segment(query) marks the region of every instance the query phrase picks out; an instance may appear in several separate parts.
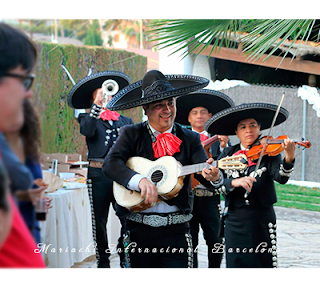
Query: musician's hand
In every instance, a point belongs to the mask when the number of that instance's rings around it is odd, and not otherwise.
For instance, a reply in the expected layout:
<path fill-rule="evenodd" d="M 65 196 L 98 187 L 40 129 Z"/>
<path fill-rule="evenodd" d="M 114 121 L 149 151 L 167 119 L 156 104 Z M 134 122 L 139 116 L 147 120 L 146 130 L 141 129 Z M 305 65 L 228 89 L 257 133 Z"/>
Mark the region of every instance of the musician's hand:
<path fill-rule="evenodd" d="M 296 147 L 295 142 L 291 139 L 288 138 L 283 140 L 285 141 L 282 143 L 283 149 L 284 147 L 285 157 L 285 161 L 288 163 L 292 163 L 295 158 L 295 151 Z"/>
<path fill-rule="evenodd" d="M 139 188 L 141 192 L 141 198 L 145 198 L 145 204 L 151 204 L 156 202 L 158 198 L 158 190 L 156 186 L 146 178 L 142 178 L 139 183 Z"/>
<path fill-rule="evenodd" d="M 99 88 L 97 92 L 96 96 L 93 102 L 95 104 L 101 106 L 103 105 L 103 92 L 102 88 Z"/>
<path fill-rule="evenodd" d="M 234 179 L 231 181 L 231 186 L 236 188 L 238 187 L 242 187 L 248 191 L 248 192 L 252 192 L 251 191 L 253 184 L 253 182 L 256 182 L 256 179 L 254 177 L 248 176 L 247 177 L 243 177 Z"/>
<path fill-rule="evenodd" d="M 218 135 L 218 138 L 220 142 L 220 146 L 221 148 L 225 148 L 228 142 L 229 138 L 228 136 L 222 135 Z"/>
<path fill-rule="evenodd" d="M 215 181 L 219 179 L 220 177 L 220 172 L 218 168 L 211 166 L 209 167 L 211 168 L 204 168 L 201 173 L 204 178 L 209 181 Z M 213 161 L 212 157 L 211 159 L 210 157 L 206 162 L 209 164 L 211 164 Z"/>

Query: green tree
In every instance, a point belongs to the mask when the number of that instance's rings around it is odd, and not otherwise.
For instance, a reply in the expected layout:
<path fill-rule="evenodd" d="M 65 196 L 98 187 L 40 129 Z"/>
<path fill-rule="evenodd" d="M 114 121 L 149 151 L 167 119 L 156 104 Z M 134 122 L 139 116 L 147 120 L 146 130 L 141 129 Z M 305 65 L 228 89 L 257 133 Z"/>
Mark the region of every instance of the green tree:
<path fill-rule="evenodd" d="M 98 21 L 97 20 L 93 20 L 93 21 L 87 32 L 86 36 L 84 39 L 84 44 L 86 45 L 97 46 L 101 46 L 103 45 L 103 41 L 101 37 L 101 34 Z"/>
<path fill-rule="evenodd" d="M 72 20 L 60 19 L 59 21 L 59 25 L 64 29 L 66 36 L 72 37 L 76 37 L 78 39 L 82 41 L 85 38 L 90 21 L 88 20 L 83 19 L 79 20 Z"/>

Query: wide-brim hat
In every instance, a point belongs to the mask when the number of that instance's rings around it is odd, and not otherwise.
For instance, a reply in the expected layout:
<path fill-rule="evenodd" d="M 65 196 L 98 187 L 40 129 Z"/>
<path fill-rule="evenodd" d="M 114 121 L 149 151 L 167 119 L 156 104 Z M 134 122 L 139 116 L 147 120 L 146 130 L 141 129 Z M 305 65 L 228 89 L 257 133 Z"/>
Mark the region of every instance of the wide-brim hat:
<path fill-rule="evenodd" d="M 129 77 L 125 74 L 121 72 L 117 71 L 104 71 L 102 72 L 96 73 L 86 77 L 79 81 L 71 90 L 68 95 L 68 104 L 71 108 L 78 109 L 83 109 L 90 108 L 92 104 L 93 100 L 92 95 L 95 90 L 102 87 L 103 82 L 109 79 L 116 81 L 119 86 L 119 90 L 129 85 L 131 81 Z"/>
<path fill-rule="evenodd" d="M 184 95 L 203 88 L 208 85 L 209 81 L 208 79 L 202 77 L 191 75 L 178 74 L 168 75 L 163 75 L 159 70 L 151 70 L 144 75 L 143 79 L 127 86 L 118 92 L 107 105 L 107 108 L 111 110 L 121 110 L 128 109 L 144 105 L 150 103 Z"/>
<path fill-rule="evenodd" d="M 176 104 L 177 108 L 176 117 L 175 121 L 183 125 L 191 125 L 188 121 L 188 117 L 190 112 L 193 108 L 199 107 L 203 107 L 207 109 L 209 113 L 215 114 L 225 109 L 235 106 L 233 100 L 228 96 L 218 91 L 207 89 L 202 89 L 195 92 L 177 98 Z"/>
<path fill-rule="evenodd" d="M 207 132 L 222 135 L 235 135 L 235 131 L 239 122 L 246 119 L 252 118 L 256 120 L 261 125 L 260 130 L 262 130 L 270 128 L 275 114 L 278 107 L 279 106 L 271 104 L 265 103 L 246 103 L 223 110 L 217 113 L 210 118 L 205 125 L 204 128 Z M 281 107 L 278 114 L 277 118 L 275 122 L 275 126 L 280 124 L 284 122 L 289 116 L 289 112 L 285 108 Z"/>

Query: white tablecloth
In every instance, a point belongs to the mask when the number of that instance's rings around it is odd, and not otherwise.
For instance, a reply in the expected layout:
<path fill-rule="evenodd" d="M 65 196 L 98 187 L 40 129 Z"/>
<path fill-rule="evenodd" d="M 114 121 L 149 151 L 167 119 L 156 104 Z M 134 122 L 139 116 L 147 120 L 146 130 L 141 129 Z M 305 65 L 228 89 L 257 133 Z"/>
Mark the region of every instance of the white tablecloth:
<path fill-rule="evenodd" d="M 52 198 L 52 206 L 45 222 L 40 222 L 41 232 L 41 247 L 46 266 L 50 268 L 69 268 L 76 262 L 81 262 L 87 257 L 95 254 L 92 233 L 92 227 L 90 203 L 86 186 L 84 184 L 84 188 L 73 190 L 66 190 L 60 189 L 52 193 L 47 193 L 46 196 Z"/>

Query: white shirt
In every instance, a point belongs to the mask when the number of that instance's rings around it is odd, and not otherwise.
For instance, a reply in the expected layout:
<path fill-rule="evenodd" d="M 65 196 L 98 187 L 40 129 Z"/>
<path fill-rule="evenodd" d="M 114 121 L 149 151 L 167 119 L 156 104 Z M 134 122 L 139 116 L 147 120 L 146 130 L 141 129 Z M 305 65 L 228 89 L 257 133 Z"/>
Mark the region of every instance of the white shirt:
<path fill-rule="evenodd" d="M 171 206 L 166 203 L 162 201 L 160 202 L 154 206 L 142 211 L 139 212 L 142 213 L 170 213 L 179 211 L 179 209 L 176 205 Z M 140 174 L 135 174 L 129 181 L 127 187 L 128 189 L 133 190 L 140 192 L 139 185 L 140 180 L 146 177 Z M 148 122 L 149 126 L 155 137 L 157 137 L 160 133 L 160 132 L 154 129 Z M 171 133 L 172 131 L 173 126 L 166 131 L 163 133 Z"/>
<path fill-rule="evenodd" d="M 240 149 L 243 150 L 247 150 L 248 152 L 249 149 L 244 147 L 240 142 Z"/>

